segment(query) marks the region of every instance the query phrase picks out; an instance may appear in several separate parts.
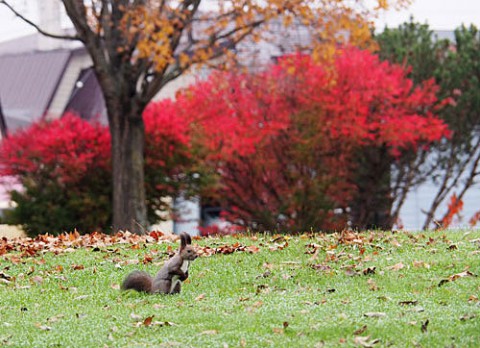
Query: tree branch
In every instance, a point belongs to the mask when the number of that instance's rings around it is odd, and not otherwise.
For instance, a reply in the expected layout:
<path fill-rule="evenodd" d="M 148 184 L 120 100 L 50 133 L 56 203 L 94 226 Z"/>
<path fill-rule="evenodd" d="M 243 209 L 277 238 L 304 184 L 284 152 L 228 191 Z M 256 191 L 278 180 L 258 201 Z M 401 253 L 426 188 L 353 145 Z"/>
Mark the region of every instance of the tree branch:
<path fill-rule="evenodd" d="M 24 16 L 16 10 L 15 11 L 14 7 L 4 0 L 0 0 L 0 4 L 2 4 L 6 6 L 15 16 L 19 18 L 27 24 L 34 28 L 37 32 L 47 37 L 53 38 L 56 39 L 60 39 L 76 41 L 80 41 L 80 39 L 77 35 L 73 36 L 69 35 L 63 35 L 50 33 L 45 31 L 38 25 Z"/>

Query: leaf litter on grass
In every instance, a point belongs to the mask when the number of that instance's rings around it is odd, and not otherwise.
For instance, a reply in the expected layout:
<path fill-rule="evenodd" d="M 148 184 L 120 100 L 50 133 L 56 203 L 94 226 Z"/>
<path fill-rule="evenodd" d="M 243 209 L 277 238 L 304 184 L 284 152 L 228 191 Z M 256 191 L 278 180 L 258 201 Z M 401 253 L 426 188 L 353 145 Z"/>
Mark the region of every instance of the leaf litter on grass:
<path fill-rule="evenodd" d="M 254 254 L 265 253 L 259 259 L 257 268 L 251 272 L 251 278 L 263 284 L 256 284 L 253 291 L 238 293 L 239 308 L 251 316 L 263 316 L 272 309 L 271 299 L 277 286 L 276 282 L 284 280 L 277 268 L 289 267 L 290 262 L 296 273 L 284 300 L 288 302 L 289 291 L 306 297 L 301 303 L 305 312 L 301 315 L 307 317 L 339 305 L 344 308 L 343 324 L 354 322 L 349 335 L 336 336 L 337 344 L 340 336 L 347 343 L 353 343 L 359 346 L 379 346 L 392 342 L 391 338 L 378 334 L 378 324 L 386 325 L 394 319 L 405 318 L 405 325 L 415 321 L 416 332 L 431 334 L 437 328 L 428 326 L 430 321 L 438 323 L 423 295 L 427 291 L 429 296 L 437 290 L 437 281 L 423 289 L 419 287 L 412 293 L 399 292 L 400 298 L 381 280 L 391 278 L 395 281 L 403 282 L 402 278 L 412 272 L 419 273 L 427 271 L 438 275 L 438 262 L 433 258 L 442 253 L 461 253 L 464 245 L 456 241 L 457 249 L 448 250 L 449 241 L 440 235 L 414 236 L 381 232 L 377 234 L 353 232 L 333 235 L 311 234 L 306 238 L 294 238 L 278 239 L 266 236 L 253 238 L 243 237 L 235 238 L 204 239 L 201 243 L 209 247 L 200 246 L 205 252 L 202 256 L 219 256 L 237 253 L 248 259 L 259 258 Z M 65 237 L 66 245 L 59 241 L 53 244 L 52 253 L 67 252 L 80 248 L 83 243 L 88 245 L 84 248 L 105 253 L 105 257 L 122 263 L 127 256 L 124 251 L 135 245 L 134 252 L 140 254 L 138 260 L 145 259 L 145 255 L 154 259 L 166 252 L 155 250 L 157 244 L 167 243 L 173 253 L 177 248 L 177 239 L 134 238 L 134 244 L 122 243 L 125 247 L 113 243 L 108 246 L 107 241 L 97 236 L 100 241 L 99 245 L 89 244 L 92 238 L 88 236 L 85 242 Z M 52 275 L 85 274 L 91 267 L 81 268 L 82 262 L 67 262 L 57 274 L 52 271 L 55 267 L 47 262 L 49 271 L 40 275 L 45 279 Z M 192 308 L 210 305 L 214 300 L 200 282 L 195 282 L 199 289 L 191 298 Z M 32 248 L 25 254 L 18 245 L 13 244 L 5 257 L 9 260 L 12 254 L 29 262 L 42 260 L 45 251 L 38 250 L 32 260 Z M 167 321 L 155 321 L 151 312 L 147 311 L 132 324 L 142 327 L 162 326 Z M 466 326 L 474 324 L 478 319 L 472 311 L 464 310 L 453 317 Z M 456 273 L 445 268 L 450 275 L 442 285 L 475 275 Z M 416 308 L 408 309 L 402 307 L 415 306 L 418 300 L 425 308 L 429 318 L 417 315 Z M 474 290 L 465 297 L 465 302 L 476 306 L 478 297 Z M 416 250 L 410 259 L 399 258 L 401 254 L 393 251 Z M 309 278 L 302 278 L 303 273 L 321 282 L 322 286 L 308 286 Z M 310 298 L 305 289 L 321 290 L 321 298 Z M 293 318 L 285 317 L 289 329 L 298 325 Z M 367 298 L 375 300 L 361 308 L 357 303 Z M 269 327 L 278 329 L 279 334 L 286 329 L 279 322 Z M 219 325 L 218 334 L 212 335 L 212 340 L 223 336 L 224 330 Z M 288 258 L 281 258 L 277 252 L 288 248 Z M 299 249 L 298 259 L 292 259 L 291 248 Z M 156 313 L 162 319 L 173 320 L 158 314 L 166 308 L 162 305 Z M 2 269 L 3 273 L 11 277 L 17 273 Z M 381 297 L 387 298 L 381 305 L 375 299 Z M 208 330 L 215 325 L 202 328 L 197 334 Z M 341 283 L 358 286 L 346 289 Z M 181 328 L 187 324 L 173 319 Z M 364 291 L 360 298 L 354 292 L 360 290 Z M 368 325 L 368 331 L 361 331 L 362 325 Z M 41 321 L 42 325 L 53 326 L 47 321 Z M 32 277 L 40 273 L 34 268 Z M 353 277 L 344 277 L 350 271 Z M 146 303 L 152 309 L 149 297 Z M 101 265 L 96 265 L 102 275 Z M 147 263 L 156 263 L 150 258 Z M 392 267 L 401 263 L 403 267 Z M 368 294 L 368 290 L 378 292 Z M 235 312 L 233 307 L 227 312 Z M 44 286 L 50 286 L 46 280 Z M 154 330 L 145 328 L 145 332 Z M 297 332 L 306 332 L 303 328 Z M 325 290 L 336 288 L 331 292 Z M 289 335 L 283 335 L 287 340 Z"/>

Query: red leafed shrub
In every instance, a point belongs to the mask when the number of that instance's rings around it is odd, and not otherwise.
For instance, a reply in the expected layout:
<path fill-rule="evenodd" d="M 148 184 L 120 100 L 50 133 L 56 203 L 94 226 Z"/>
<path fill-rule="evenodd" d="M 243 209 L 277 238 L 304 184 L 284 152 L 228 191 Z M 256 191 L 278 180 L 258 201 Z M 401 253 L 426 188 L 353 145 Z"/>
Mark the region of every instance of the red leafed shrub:
<path fill-rule="evenodd" d="M 87 232 L 107 227 L 111 217 L 110 200 L 111 191 L 110 182 L 110 139 L 108 131 L 105 127 L 91 124 L 73 115 L 66 115 L 61 119 L 49 122 L 41 121 L 3 140 L 0 149 L 0 175 L 4 177 L 15 177 L 23 187 L 23 191 L 12 191 L 12 200 L 17 203 L 17 207 L 7 214 L 7 222 L 24 225 L 27 231 L 32 234 L 43 232 L 56 233 L 77 229 Z"/>
<path fill-rule="evenodd" d="M 75 229 L 86 233 L 98 230 L 108 230 L 111 225 L 111 188 L 110 136 L 107 128 L 99 124 L 92 124 L 73 115 L 68 114 L 59 119 L 52 121 L 41 121 L 4 139 L 0 146 L 0 175 L 9 180 L 14 177 L 24 189 L 11 192 L 12 200 L 17 203 L 17 207 L 8 213 L 5 220 L 10 223 L 21 224 L 31 234 L 50 232 L 54 234 Z M 144 115 L 146 131 L 146 179 L 149 216 L 151 222 L 158 222 L 158 212 L 170 208 L 161 198 L 167 195 L 173 195 L 180 190 L 186 191 L 200 180 L 198 175 L 191 175 L 191 171 L 195 169 L 190 154 L 188 123 L 186 119 L 174 119 L 171 112 L 172 104 L 168 100 L 148 107 Z"/>
<path fill-rule="evenodd" d="M 105 127 L 89 123 L 71 114 L 67 114 L 63 118 L 49 122 L 44 120 L 34 124 L 28 128 L 18 131 L 1 143 L 1 176 L 10 175 L 14 176 L 21 175 L 31 175 L 40 171 L 45 172 L 46 179 L 55 180 L 59 179 L 62 184 L 76 181 L 94 166 L 103 170 L 109 170 L 110 165 L 109 161 L 110 139 Z"/>
<path fill-rule="evenodd" d="M 232 73 L 215 73 L 206 81 L 193 86 L 178 97 L 176 113 L 180 117 L 187 117 L 195 127 L 195 138 L 211 152 L 204 158 L 211 167 L 217 168 L 221 185 L 212 199 L 217 199 L 227 211 L 228 220 L 255 229 L 287 231 L 343 228 L 348 218 L 347 209 L 359 192 L 360 183 L 356 179 L 361 153 L 366 149 L 386 149 L 385 160 L 389 169 L 389 163 L 405 151 L 414 151 L 420 146 L 425 146 L 449 134 L 446 125 L 431 113 L 437 102 L 435 95 L 437 87 L 432 80 L 415 89 L 402 67 L 379 61 L 376 55 L 354 48 L 346 48 L 338 53 L 331 67 L 327 69 L 301 54 L 285 57 L 262 73 L 256 74 Z"/>

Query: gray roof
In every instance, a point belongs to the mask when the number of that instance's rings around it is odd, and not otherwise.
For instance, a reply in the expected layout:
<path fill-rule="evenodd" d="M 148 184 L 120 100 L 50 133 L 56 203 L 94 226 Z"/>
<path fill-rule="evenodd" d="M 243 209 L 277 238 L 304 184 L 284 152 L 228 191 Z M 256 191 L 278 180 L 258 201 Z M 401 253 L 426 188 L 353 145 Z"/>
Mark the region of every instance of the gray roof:
<path fill-rule="evenodd" d="M 2 108 L 8 130 L 12 131 L 44 116 L 48 108 L 72 53 L 70 50 L 56 50 L 49 51 L 15 54 L 0 56 L 0 98 L 2 102 Z"/>
<path fill-rule="evenodd" d="M 94 72 L 93 68 L 88 68 L 81 72 L 76 84 L 65 109 L 65 112 L 72 112 L 89 121 L 98 121 L 105 124 L 107 123 L 107 117 L 105 101 L 99 84 Z"/>

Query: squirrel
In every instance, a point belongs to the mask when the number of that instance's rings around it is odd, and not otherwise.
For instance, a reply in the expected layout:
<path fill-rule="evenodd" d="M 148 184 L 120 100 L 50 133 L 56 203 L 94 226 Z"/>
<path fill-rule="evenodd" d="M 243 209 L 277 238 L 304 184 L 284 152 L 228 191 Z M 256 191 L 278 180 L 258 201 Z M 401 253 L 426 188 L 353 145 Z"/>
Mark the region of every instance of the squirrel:
<path fill-rule="evenodd" d="M 148 273 L 140 271 L 135 271 L 129 274 L 125 279 L 122 285 L 122 290 L 127 290 L 132 289 L 140 292 L 170 294 L 176 294 L 180 292 L 181 288 L 181 282 L 188 278 L 188 270 L 190 263 L 198 257 L 197 253 L 191 245 L 191 236 L 184 232 L 180 234 L 181 243 L 178 252 L 170 259 L 162 267 L 153 279 Z"/>

